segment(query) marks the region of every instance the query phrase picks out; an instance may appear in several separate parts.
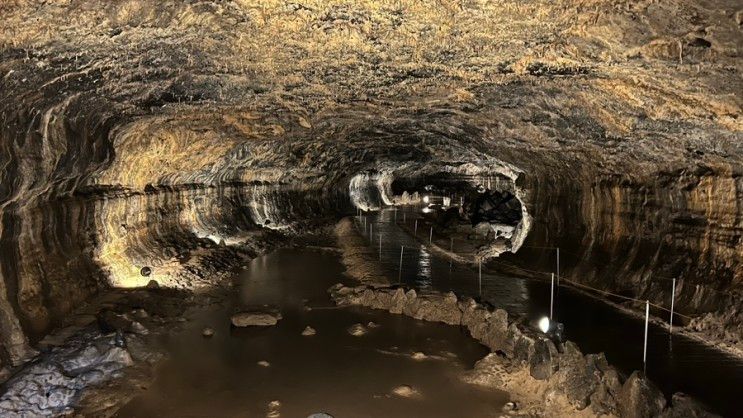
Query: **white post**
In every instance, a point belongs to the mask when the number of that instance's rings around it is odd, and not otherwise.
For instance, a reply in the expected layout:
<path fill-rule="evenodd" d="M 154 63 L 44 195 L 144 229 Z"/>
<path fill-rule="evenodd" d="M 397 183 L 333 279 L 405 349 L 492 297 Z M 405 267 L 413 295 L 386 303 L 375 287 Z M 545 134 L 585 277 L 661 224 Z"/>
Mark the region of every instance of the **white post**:
<path fill-rule="evenodd" d="M 378 234 L 379 240 L 379 258 L 381 261 L 382 257 L 382 233 Z"/>
<path fill-rule="evenodd" d="M 554 320 L 553 319 L 553 314 L 554 298 L 554 294 L 555 276 L 553 272 L 551 275 L 551 287 L 550 308 L 550 321 Z"/>
<path fill-rule="evenodd" d="M 401 278 L 402 266 L 403 260 L 404 246 L 401 246 L 400 261 L 399 268 L 399 272 L 398 281 L 401 282 Z"/>
<path fill-rule="evenodd" d="M 647 349 L 648 335 L 649 313 L 649 309 L 650 305 L 648 300 L 646 300 L 646 308 L 645 329 L 644 344 L 643 357 L 643 361 L 644 369 L 646 369 Z"/>
<path fill-rule="evenodd" d="M 433 227 L 431 227 L 430 230 L 429 240 L 429 244 L 433 243 L 432 242 L 432 239 Z"/>
<path fill-rule="evenodd" d="M 673 323 L 674 306 L 675 298 L 675 290 L 676 278 L 672 279 L 672 296 L 670 312 L 670 314 L 669 333 L 672 333 Z"/>
<path fill-rule="evenodd" d="M 363 217 L 364 223 L 365 233 L 367 228 L 367 223 L 366 216 Z"/>
<path fill-rule="evenodd" d="M 478 282 L 479 292 L 480 298 L 482 295 L 482 264 L 481 260 L 478 260 Z"/>
<path fill-rule="evenodd" d="M 560 280 L 560 250 L 558 246 L 557 248 L 557 264 L 556 268 L 557 278 L 557 284 L 559 288 Z"/>
<path fill-rule="evenodd" d="M 417 235 L 417 231 L 418 221 L 416 218 L 414 228 L 414 235 Z"/>
<path fill-rule="evenodd" d="M 450 264 L 449 262 L 450 272 L 452 267 L 453 261 L 453 237 L 450 237 Z"/>

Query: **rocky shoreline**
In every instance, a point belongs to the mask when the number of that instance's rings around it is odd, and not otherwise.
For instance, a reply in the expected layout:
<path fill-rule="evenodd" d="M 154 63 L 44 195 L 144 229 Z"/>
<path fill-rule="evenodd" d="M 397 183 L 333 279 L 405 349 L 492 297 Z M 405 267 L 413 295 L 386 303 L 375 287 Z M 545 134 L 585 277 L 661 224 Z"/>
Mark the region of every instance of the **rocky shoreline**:
<path fill-rule="evenodd" d="M 518 318 L 510 318 L 505 310 L 497 309 L 469 298 L 460 298 L 452 292 L 443 293 L 435 291 L 420 292 L 397 285 L 383 285 L 381 280 L 369 280 L 369 276 L 377 277 L 381 274 L 377 265 L 369 274 L 364 267 L 376 264 L 363 250 L 366 245 L 354 231 L 350 220 L 344 218 L 336 228 L 337 240 L 350 276 L 364 283 L 353 288 L 337 284 L 328 290 L 338 306 L 363 306 L 408 316 L 421 320 L 463 327 L 474 338 L 490 349 L 491 353 L 477 363 L 472 371 L 462 378 L 474 384 L 507 390 L 518 399 L 508 415 L 525 416 L 600 416 L 635 417 L 713 417 L 700 403 L 682 393 L 674 394 L 670 404 L 659 389 L 641 371 L 636 371 L 626 378 L 608 363 L 603 353 L 584 355 L 574 342 L 557 343 Z"/>
<path fill-rule="evenodd" d="M 463 379 L 476 384 L 506 389 L 518 397 L 519 410 L 512 411 L 515 415 L 562 416 L 676 417 L 687 416 L 715 416 L 704 410 L 701 405 L 682 393 L 674 394 L 672 402 L 668 403 L 660 390 L 638 370 L 624 380 L 618 371 L 609 364 L 602 353 L 584 355 L 576 345 L 570 341 L 557 345 L 548 337 L 509 317 L 506 311 L 489 307 L 470 298 L 460 299 L 453 293 L 428 292 L 422 293 L 396 285 L 384 288 L 364 285 L 349 288 L 338 283 L 328 291 L 339 306 L 357 305 L 386 310 L 391 313 L 402 314 L 424 321 L 440 322 L 465 328 L 471 336 L 489 348 L 492 352 L 476 364 L 474 369 Z"/>

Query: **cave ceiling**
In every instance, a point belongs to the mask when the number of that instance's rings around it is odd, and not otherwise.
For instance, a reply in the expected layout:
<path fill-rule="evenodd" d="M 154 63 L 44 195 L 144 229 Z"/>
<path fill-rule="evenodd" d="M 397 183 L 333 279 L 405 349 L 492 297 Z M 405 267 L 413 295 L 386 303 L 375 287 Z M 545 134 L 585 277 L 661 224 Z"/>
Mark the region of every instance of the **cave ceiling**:
<path fill-rule="evenodd" d="M 0 164 L 7 170 L 0 196 L 3 206 L 41 196 L 93 189 L 144 190 L 148 185 L 213 184 L 228 182 L 312 180 L 330 181 L 355 170 L 402 166 L 409 162 L 500 160 L 528 173 L 554 169 L 585 175 L 653 176 L 660 172 L 712 170 L 738 175 L 743 157 L 741 106 L 743 101 L 741 5 L 734 0 L 722 1 L 401 1 L 95 1 L 9 1 L 0 6 L 0 112 L 3 118 Z"/>

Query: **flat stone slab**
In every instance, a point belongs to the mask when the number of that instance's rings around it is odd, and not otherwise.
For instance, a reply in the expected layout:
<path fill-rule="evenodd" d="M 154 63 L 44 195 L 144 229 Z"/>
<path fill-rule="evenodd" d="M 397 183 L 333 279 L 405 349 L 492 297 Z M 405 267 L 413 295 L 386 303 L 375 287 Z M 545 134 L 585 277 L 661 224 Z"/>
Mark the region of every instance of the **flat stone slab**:
<path fill-rule="evenodd" d="M 282 319 L 281 313 L 277 312 L 255 311 L 242 311 L 232 315 L 231 320 L 232 325 L 236 327 L 263 326 L 272 326 L 276 325 L 278 321 Z"/>

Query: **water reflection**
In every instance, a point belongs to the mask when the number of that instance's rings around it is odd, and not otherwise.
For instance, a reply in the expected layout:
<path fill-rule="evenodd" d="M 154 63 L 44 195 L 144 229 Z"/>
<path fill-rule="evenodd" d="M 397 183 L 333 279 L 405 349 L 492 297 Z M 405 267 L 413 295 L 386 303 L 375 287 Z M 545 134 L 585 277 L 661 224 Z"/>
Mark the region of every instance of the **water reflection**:
<path fill-rule="evenodd" d="M 666 328 L 651 324 L 649 329 L 647 374 L 668 396 L 678 391 L 688 393 L 709 405 L 712 411 L 733 416 L 738 413 L 734 406 L 743 383 L 743 362 L 725 353 L 680 335 L 670 338 Z M 431 288 L 441 291 L 453 291 L 459 295 L 479 297 L 478 274 L 477 267 L 452 263 L 437 254 L 428 246 L 429 228 L 419 220 L 417 236 L 413 235 L 415 218 L 419 215 L 411 209 L 407 209 L 407 216 L 398 216 L 396 223 L 392 209 L 363 215 L 384 238 L 381 253 L 381 264 L 391 278 L 400 276 L 403 283 L 420 289 Z M 626 314 L 600 301 L 563 287 L 555 303 L 555 317 L 565 324 L 567 337 L 578 344 L 585 353 L 604 352 L 608 360 L 626 375 L 641 367 L 644 333 L 644 321 Z M 506 309 L 511 315 L 523 316 L 528 322 L 549 314 L 550 286 L 548 282 L 482 271 L 482 299 L 497 307 Z M 405 245 L 405 260 L 399 273 L 400 245 Z M 400 225 L 406 218 L 406 232 Z"/>
<path fill-rule="evenodd" d="M 432 283 L 431 278 L 431 254 L 427 251 L 425 247 L 420 247 L 420 249 L 417 253 L 418 265 L 416 280 L 416 285 L 421 288 L 426 288 L 430 287 Z"/>

